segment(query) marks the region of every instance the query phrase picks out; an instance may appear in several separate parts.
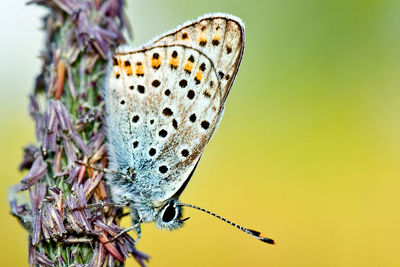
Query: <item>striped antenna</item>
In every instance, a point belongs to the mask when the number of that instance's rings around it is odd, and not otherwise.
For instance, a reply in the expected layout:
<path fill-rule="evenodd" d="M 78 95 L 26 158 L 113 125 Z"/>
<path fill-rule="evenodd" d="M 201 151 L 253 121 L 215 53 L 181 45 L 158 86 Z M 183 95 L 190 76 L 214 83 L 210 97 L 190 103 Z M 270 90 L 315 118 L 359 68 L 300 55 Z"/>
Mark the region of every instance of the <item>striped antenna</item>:
<path fill-rule="evenodd" d="M 263 237 L 261 233 L 257 231 L 246 228 L 236 224 L 212 212 L 196 206 L 190 204 L 180 203 L 178 205 L 184 206 L 196 209 L 204 212 L 218 218 L 219 219 L 235 227 L 252 236 L 263 242 L 271 244 L 275 244 L 275 241 L 269 238 L 265 237 Z"/>

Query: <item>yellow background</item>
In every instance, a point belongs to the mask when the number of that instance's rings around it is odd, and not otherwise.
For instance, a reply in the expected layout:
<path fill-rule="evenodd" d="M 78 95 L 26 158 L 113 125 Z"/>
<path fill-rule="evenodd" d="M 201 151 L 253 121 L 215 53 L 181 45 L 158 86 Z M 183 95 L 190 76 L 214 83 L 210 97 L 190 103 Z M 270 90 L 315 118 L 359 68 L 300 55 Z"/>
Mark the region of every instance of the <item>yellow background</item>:
<path fill-rule="evenodd" d="M 241 17 L 246 25 L 246 49 L 241 67 L 226 104 L 225 115 L 216 134 L 208 146 L 195 174 L 181 198 L 182 201 L 205 207 L 247 227 L 260 230 L 277 241 L 275 246 L 262 243 L 201 212 L 186 209 L 185 214 L 191 218 L 181 230 L 173 232 L 159 231 L 153 224 L 143 225 L 143 235 L 137 248 L 152 256 L 150 266 L 400 266 L 400 260 L 400 52 L 400 1 L 360 0 L 320 1 L 316 0 L 220 1 L 211 0 L 193 1 L 160 1 L 128 1 L 129 9 L 127 13 L 132 22 L 136 46 L 160 33 L 205 13 L 217 11 L 231 13 Z M 6 195 L 7 187 L 23 176 L 16 169 L 22 157 L 22 147 L 34 140 L 33 125 L 27 111 L 27 96 L 33 85 L 33 79 L 40 69 L 39 53 L 42 43 L 39 17 L 45 11 L 37 7 L 27 7 L 20 1 L 7 1 L 0 12 L 1 45 L 0 90 L 1 197 L 0 257 L 2 266 L 27 266 L 27 243 L 24 231 L 10 215 Z M 137 266 L 131 259 L 128 266 Z"/>

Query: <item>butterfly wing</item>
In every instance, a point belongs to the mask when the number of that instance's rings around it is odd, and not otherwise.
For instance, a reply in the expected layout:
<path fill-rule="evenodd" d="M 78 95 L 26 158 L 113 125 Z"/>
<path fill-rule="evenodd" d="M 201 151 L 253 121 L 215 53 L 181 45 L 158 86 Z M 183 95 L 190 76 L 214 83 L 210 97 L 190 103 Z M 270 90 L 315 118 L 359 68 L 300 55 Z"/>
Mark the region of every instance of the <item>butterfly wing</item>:
<path fill-rule="evenodd" d="M 221 84 L 221 93 L 224 97 L 221 99 L 225 101 L 240 65 L 244 49 L 244 26 L 240 18 L 225 14 L 215 14 L 211 15 L 207 15 L 195 21 L 186 23 L 186 24 L 154 41 L 154 45 L 158 45 L 179 44 L 193 48 L 208 56 L 212 61 Z"/>
<path fill-rule="evenodd" d="M 125 48 L 114 55 L 112 68 L 107 81 L 105 97 L 107 109 L 107 131 L 111 168 L 123 172 L 133 167 L 135 175 L 126 184 L 132 186 L 129 190 L 154 202 L 162 202 L 172 196 L 179 190 L 197 163 L 206 145 L 215 131 L 222 114 L 225 100 L 238 68 L 243 51 L 243 29 L 240 23 L 229 18 L 213 17 L 197 21 L 161 38 L 152 45 L 136 51 L 130 51 Z M 205 46 L 197 40 L 204 35 L 207 40 Z M 185 32 L 189 41 L 179 40 Z M 214 39 L 220 40 L 218 45 L 212 45 Z"/>

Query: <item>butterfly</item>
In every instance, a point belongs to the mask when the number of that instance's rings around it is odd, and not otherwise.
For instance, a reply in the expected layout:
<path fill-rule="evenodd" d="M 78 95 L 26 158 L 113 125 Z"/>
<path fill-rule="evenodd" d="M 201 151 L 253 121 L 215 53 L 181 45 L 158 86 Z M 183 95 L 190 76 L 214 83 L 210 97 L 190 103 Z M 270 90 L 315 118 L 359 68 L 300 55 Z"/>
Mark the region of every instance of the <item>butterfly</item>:
<path fill-rule="evenodd" d="M 182 217 L 182 206 L 198 209 L 221 219 L 266 243 L 274 243 L 273 240 L 262 236 L 260 232 L 242 227 L 211 212 L 190 204 L 180 203 L 178 199 L 191 178 L 208 143 L 216 130 L 223 114 L 225 102 L 238 70 L 243 55 L 245 39 L 244 26 L 239 18 L 225 14 L 213 14 L 203 16 L 157 38 L 148 44 L 136 49 L 126 46 L 118 48 L 110 61 L 105 84 L 104 94 L 106 109 L 106 140 L 111 172 L 107 174 L 113 201 L 117 203 L 129 203 L 133 225 L 130 229 L 135 229 L 140 236 L 140 224 L 154 222 L 158 227 L 173 230 L 181 227 L 185 221 Z"/>

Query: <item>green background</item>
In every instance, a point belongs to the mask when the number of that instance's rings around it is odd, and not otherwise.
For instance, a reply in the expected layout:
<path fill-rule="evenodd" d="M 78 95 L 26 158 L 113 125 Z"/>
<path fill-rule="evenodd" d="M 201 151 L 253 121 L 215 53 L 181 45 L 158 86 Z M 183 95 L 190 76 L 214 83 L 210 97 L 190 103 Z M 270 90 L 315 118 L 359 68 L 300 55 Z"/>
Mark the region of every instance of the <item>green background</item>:
<path fill-rule="evenodd" d="M 238 1 L 160 1 L 128 1 L 128 13 L 135 35 L 134 45 L 139 45 L 156 35 L 203 14 L 216 11 L 230 13 L 242 18 L 246 26 L 246 48 L 241 67 L 226 104 L 225 114 L 218 130 L 206 150 L 194 176 L 180 200 L 212 210 L 240 224 L 263 232 L 277 241 L 275 246 L 262 243 L 207 215 L 187 208 L 184 215 L 192 217 L 183 229 L 173 232 L 157 230 L 154 224 L 144 225 L 138 248 L 152 256 L 150 266 L 400 266 L 400 215 L 399 211 L 400 165 L 400 1 L 341 0 L 337 1 L 298 0 Z M 27 244 L 26 235 L 15 219 L 10 216 L 6 195 L 8 185 L 19 182 L 23 174 L 16 170 L 22 158 L 22 147 L 34 140 L 33 125 L 27 110 L 28 101 L 27 96 L 40 69 L 39 53 L 42 43 L 39 18 L 45 11 L 39 7 L 27 6 L 21 1 L 9 1 L 0 12 L 1 46 L 0 113 L 1 123 L 0 140 L 1 148 L 0 255 L 3 266 L 27 266 Z M 131 259 L 127 266 L 137 266 Z"/>

